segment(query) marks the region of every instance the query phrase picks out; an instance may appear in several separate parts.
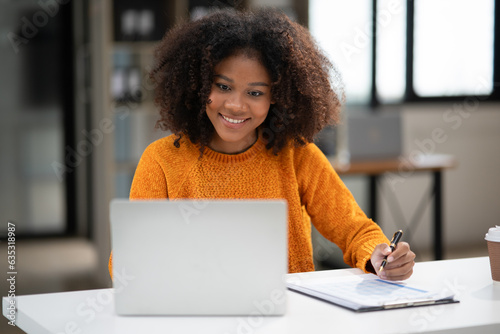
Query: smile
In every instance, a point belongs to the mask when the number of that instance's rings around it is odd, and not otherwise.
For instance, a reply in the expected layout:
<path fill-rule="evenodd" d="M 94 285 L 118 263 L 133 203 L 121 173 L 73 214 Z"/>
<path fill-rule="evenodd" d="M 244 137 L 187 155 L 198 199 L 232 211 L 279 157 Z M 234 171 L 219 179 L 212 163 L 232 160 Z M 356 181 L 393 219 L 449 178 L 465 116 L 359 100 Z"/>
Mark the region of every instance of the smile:
<path fill-rule="evenodd" d="M 220 114 L 224 120 L 225 120 L 231 123 L 235 124 L 239 124 L 245 122 L 247 119 L 238 120 L 229 118 L 221 114 Z"/>

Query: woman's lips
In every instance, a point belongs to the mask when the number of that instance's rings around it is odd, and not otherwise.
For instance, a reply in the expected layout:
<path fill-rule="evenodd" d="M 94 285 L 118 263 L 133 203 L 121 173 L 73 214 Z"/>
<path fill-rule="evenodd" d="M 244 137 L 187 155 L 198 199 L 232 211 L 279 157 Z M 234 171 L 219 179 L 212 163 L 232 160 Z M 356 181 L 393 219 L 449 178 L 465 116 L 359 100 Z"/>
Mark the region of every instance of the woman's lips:
<path fill-rule="evenodd" d="M 251 118 L 239 119 L 231 118 L 231 117 L 220 114 L 218 115 L 221 117 L 223 124 L 224 124 L 228 127 L 235 129 L 235 128 L 239 128 L 245 125 L 245 123 Z"/>

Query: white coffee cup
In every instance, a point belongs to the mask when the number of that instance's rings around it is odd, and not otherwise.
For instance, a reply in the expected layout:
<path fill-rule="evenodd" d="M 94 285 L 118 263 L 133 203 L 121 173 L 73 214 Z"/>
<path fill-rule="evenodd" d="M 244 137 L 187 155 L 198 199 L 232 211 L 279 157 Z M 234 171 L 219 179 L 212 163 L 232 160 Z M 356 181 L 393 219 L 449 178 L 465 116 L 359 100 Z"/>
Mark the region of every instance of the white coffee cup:
<path fill-rule="evenodd" d="M 500 242 L 500 226 L 496 225 L 498 226 L 489 228 L 488 233 L 486 233 L 485 238 L 485 240 L 495 242 Z"/>
<path fill-rule="evenodd" d="M 485 236 L 485 240 L 487 240 L 488 252 L 489 254 L 491 273 L 494 285 L 500 285 L 500 226 L 497 225 L 496 227 L 489 228 L 488 232 Z"/>

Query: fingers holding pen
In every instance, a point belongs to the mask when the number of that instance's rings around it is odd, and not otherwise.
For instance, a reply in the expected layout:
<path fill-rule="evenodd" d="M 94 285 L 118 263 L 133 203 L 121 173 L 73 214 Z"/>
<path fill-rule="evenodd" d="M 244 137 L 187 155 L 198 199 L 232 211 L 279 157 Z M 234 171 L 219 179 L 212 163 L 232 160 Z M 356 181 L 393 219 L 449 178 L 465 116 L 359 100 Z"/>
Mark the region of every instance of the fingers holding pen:
<path fill-rule="evenodd" d="M 415 257 L 415 253 L 411 250 L 409 244 L 405 242 L 400 242 L 397 246 L 395 250 L 387 256 L 387 263 L 384 268 L 384 269 L 378 272 L 379 276 L 384 279 L 393 280 L 402 280 L 406 279 L 410 277 L 413 271 L 414 261 Z"/>

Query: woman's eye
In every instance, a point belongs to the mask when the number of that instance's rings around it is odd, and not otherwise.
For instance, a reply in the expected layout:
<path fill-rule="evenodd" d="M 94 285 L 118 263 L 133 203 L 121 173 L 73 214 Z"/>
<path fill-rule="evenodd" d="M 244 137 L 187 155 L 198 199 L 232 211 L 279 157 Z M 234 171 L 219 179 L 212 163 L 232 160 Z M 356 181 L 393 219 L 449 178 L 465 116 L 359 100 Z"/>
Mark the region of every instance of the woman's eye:
<path fill-rule="evenodd" d="M 252 91 L 248 93 L 250 94 L 248 95 L 254 96 L 252 97 L 257 97 L 263 95 L 263 93 L 259 91 Z"/>
<path fill-rule="evenodd" d="M 230 90 L 229 86 L 228 86 L 224 84 L 216 84 L 217 87 L 223 91 L 227 91 Z"/>

